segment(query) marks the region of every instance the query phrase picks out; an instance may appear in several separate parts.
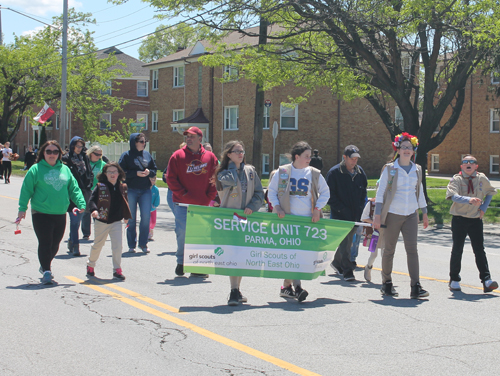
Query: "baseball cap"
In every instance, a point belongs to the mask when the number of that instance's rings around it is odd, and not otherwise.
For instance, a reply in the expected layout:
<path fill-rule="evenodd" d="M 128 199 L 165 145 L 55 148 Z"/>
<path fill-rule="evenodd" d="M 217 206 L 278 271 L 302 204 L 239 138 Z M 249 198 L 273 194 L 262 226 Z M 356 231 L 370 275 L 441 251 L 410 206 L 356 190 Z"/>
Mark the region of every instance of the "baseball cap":
<path fill-rule="evenodd" d="M 184 136 L 188 134 L 196 134 L 200 136 L 201 137 L 203 136 L 202 131 L 197 127 L 193 126 L 184 131 L 183 134 Z"/>
<path fill-rule="evenodd" d="M 345 147 L 344 151 L 344 155 L 345 155 L 351 158 L 357 157 L 360 158 L 359 149 L 359 148 L 354 145 L 349 145 Z"/>

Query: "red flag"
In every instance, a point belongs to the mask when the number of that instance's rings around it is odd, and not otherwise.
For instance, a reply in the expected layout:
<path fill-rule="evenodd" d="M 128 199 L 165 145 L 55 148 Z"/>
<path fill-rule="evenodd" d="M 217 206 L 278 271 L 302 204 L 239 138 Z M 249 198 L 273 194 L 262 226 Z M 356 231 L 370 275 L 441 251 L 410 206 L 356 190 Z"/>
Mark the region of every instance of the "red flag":
<path fill-rule="evenodd" d="M 36 116 L 36 117 L 33 118 L 34 120 L 39 122 L 39 123 L 43 124 L 55 113 L 44 101 L 45 105 L 44 106 Z"/>

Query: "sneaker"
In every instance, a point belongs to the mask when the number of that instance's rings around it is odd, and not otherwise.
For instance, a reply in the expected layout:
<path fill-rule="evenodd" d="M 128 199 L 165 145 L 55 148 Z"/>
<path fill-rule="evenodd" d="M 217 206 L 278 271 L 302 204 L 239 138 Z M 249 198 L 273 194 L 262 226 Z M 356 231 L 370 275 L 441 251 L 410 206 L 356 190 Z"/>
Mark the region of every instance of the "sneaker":
<path fill-rule="evenodd" d="M 306 290 L 302 289 L 300 285 L 295 287 L 295 295 L 296 299 L 300 302 L 304 301 L 308 295 L 308 293 Z"/>
<path fill-rule="evenodd" d="M 247 297 L 246 297 L 242 295 L 239 289 L 238 290 L 238 301 L 241 303 L 246 303 L 247 301 Z"/>
<path fill-rule="evenodd" d="M 136 252 L 135 248 L 129 248 L 128 253 L 136 253 Z"/>
<path fill-rule="evenodd" d="M 239 303 L 239 290 L 237 289 L 232 289 L 228 300 L 228 305 L 231 306 L 237 306 Z"/>
<path fill-rule="evenodd" d="M 413 299 L 417 299 L 427 297 L 429 296 L 429 292 L 423 289 L 418 281 L 414 286 L 411 286 L 411 291 L 410 298 Z"/>
<path fill-rule="evenodd" d="M 382 295 L 397 297 L 398 295 L 393 285 L 392 281 L 387 281 L 382 284 L 381 290 L 380 290 Z"/>
<path fill-rule="evenodd" d="M 371 282 L 371 271 L 373 267 L 373 266 L 366 265 L 364 269 L 364 277 L 367 282 Z"/>
<path fill-rule="evenodd" d="M 122 270 L 123 269 L 119 268 L 114 271 L 113 276 L 114 277 L 121 280 L 125 280 L 125 276 L 122 274 Z"/>
<path fill-rule="evenodd" d="M 347 281 L 354 281 L 356 280 L 354 275 L 352 271 L 347 273 L 344 276 L 344 280 Z"/>
<path fill-rule="evenodd" d="M 94 267 L 87 266 L 87 271 L 86 275 L 92 277 L 96 276 L 95 275 L 95 272 Z"/>
<path fill-rule="evenodd" d="M 282 285 L 280 292 L 280 297 L 289 298 L 295 298 L 295 293 L 293 290 L 292 286 L 291 285 L 287 287 L 283 287 Z"/>
<path fill-rule="evenodd" d="M 343 272 L 342 268 L 335 266 L 333 260 L 330 265 L 334 270 L 336 273 L 337 274 L 342 275 L 343 273 Z"/>
<path fill-rule="evenodd" d="M 486 292 L 491 292 L 496 289 L 498 289 L 498 285 L 499 286 L 497 282 L 490 279 L 487 280 L 483 282 L 483 290 L 486 294 Z"/>
<path fill-rule="evenodd" d="M 150 251 L 148 247 L 147 248 L 147 244 L 146 246 L 138 246 L 141 248 L 142 252 L 146 254 L 150 253 Z"/>
<path fill-rule="evenodd" d="M 184 275 L 183 264 L 177 264 L 175 271 L 175 274 L 178 276 L 182 276 Z"/>
<path fill-rule="evenodd" d="M 449 289 L 452 291 L 461 291 L 461 287 L 459 281 L 455 281 L 451 280 L 449 283 Z"/>
<path fill-rule="evenodd" d="M 90 236 L 84 235 L 82 239 L 83 240 L 90 240 Z"/>
<path fill-rule="evenodd" d="M 82 255 L 81 254 L 79 250 L 79 245 L 75 245 L 73 248 L 73 252 L 72 254 L 74 257 L 78 257 Z"/>
<path fill-rule="evenodd" d="M 73 244 L 71 240 L 68 239 L 67 243 L 68 253 L 72 253 L 73 248 Z"/>
<path fill-rule="evenodd" d="M 39 269 L 39 271 L 42 275 L 43 277 L 44 272 L 41 266 Z M 54 276 L 51 272 L 51 276 L 53 280 L 54 278 Z"/>
<path fill-rule="evenodd" d="M 43 275 L 41 280 L 42 284 L 46 285 L 53 284 L 53 279 L 51 271 L 44 271 Z"/>
<path fill-rule="evenodd" d="M 190 277 L 203 278 L 209 278 L 209 275 L 208 274 L 200 273 L 192 273 L 191 272 Z"/>
<path fill-rule="evenodd" d="M 153 240 L 153 232 L 151 229 L 148 236 L 148 240 Z"/>

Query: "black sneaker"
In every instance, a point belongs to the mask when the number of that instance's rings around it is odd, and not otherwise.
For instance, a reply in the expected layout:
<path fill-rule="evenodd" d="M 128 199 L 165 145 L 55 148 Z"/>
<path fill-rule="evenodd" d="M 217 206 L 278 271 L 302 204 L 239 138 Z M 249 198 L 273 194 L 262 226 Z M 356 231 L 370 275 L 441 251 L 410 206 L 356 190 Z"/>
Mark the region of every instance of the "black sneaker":
<path fill-rule="evenodd" d="M 90 236 L 88 235 L 84 235 L 82 239 L 83 240 L 90 240 Z"/>
<path fill-rule="evenodd" d="M 304 301 L 308 295 L 308 293 L 306 290 L 302 289 L 300 285 L 295 287 L 295 295 L 296 299 L 300 302 Z"/>
<path fill-rule="evenodd" d="M 121 280 L 125 280 L 126 279 L 124 275 L 122 274 L 122 270 L 123 269 L 119 268 L 114 271 L 113 276 L 114 277 Z"/>
<path fill-rule="evenodd" d="M 190 277 L 201 278 L 209 278 L 209 275 L 208 274 L 200 273 L 192 273 L 191 272 Z"/>
<path fill-rule="evenodd" d="M 239 303 L 239 290 L 237 289 L 232 289 L 228 300 L 228 305 L 231 306 L 237 306 Z"/>
<path fill-rule="evenodd" d="M 289 298 L 295 298 L 295 294 L 291 285 L 287 287 L 282 287 L 280 291 L 280 297 Z"/>
<path fill-rule="evenodd" d="M 410 298 L 413 299 L 417 299 L 427 297 L 429 296 L 429 292 L 423 289 L 418 281 L 414 286 L 411 286 L 411 291 Z"/>
<path fill-rule="evenodd" d="M 343 274 L 343 270 L 342 268 L 335 265 L 334 264 L 333 260 L 330 265 L 331 265 L 331 266 L 334 270 L 336 273 L 341 275 Z"/>
<path fill-rule="evenodd" d="M 491 292 L 496 289 L 497 289 L 499 285 L 498 284 L 496 281 L 493 281 L 490 279 L 486 280 L 485 280 L 483 284 L 483 292 L 488 293 L 486 292 Z"/>
<path fill-rule="evenodd" d="M 392 281 L 387 281 L 382 284 L 381 290 L 380 290 L 382 295 L 397 297 L 398 295 L 392 283 Z"/>
<path fill-rule="evenodd" d="M 245 303 L 247 302 L 247 298 L 241 294 L 240 290 L 238 288 L 238 301 L 241 303 Z"/>
<path fill-rule="evenodd" d="M 353 272 L 351 271 L 344 274 L 344 280 L 347 281 L 354 281 L 356 280 Z"/>
<path fill-rule="evenodd" d="M 80 251 L 79 250 L 79 245 L 74 245 L 73 247 L 73 251 L 72 255 L 75 257 L 80 257 L 81 255 Z"/>
<path fill-rule="evenodd" d="M 175 274 L 178 276 L 182 276 L 184 275 L 183 264 L 177 264 L 175 271 Z"/>

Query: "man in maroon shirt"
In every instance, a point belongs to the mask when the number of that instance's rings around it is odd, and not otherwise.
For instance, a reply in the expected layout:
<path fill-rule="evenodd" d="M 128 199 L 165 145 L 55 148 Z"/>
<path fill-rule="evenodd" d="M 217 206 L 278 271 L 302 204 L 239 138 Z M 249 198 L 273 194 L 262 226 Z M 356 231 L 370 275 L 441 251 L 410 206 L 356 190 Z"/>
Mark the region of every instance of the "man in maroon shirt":
<path fill-rule="evenodd" d="M 184 250 L 186 227 L 187 207 L 178 204 L 191 204 L 208 206 L 210 201 L 214 199 L 217 193 L 214 183 L 213 177 L 218 163 L 217 159 L 213 153 L 205 150 L 201 144 L 202 138 L 202 131 L 197 127 L 191 127 L 183 133 L 186 138 L 186 146 L 174 152 L 169 161 L 166 180 L 169 188 L 173 194 L 175 225 L 175 229 L 178 247 L 176 252 L 177 262 L 175 273 L 180 276 L 184 275 L 183 264 Z M 205 277 L 206 275 L 192 273 L 192 276 L 196 276 Z"/>

